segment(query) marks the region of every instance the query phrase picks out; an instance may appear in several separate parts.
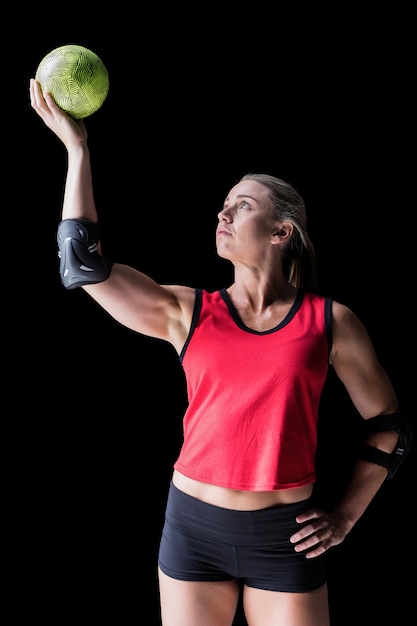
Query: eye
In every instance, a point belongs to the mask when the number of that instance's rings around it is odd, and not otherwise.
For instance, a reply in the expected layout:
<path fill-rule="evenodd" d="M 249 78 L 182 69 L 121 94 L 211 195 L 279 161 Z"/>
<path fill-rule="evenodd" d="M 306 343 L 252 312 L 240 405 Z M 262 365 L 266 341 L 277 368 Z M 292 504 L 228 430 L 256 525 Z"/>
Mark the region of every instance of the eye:
<path fill-rule="evenodd" d="M 247 202 L 246 201 L 242 201 L 239 206 L 239 209 L 245 209 L 243 210 L 251 209 L 251 205 Z"/>

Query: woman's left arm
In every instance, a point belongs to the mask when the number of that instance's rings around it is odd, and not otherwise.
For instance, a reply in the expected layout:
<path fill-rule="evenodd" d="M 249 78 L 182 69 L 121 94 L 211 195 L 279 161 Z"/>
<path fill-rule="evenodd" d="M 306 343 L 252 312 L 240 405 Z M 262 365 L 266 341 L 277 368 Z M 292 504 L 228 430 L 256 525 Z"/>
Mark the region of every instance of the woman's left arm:
<path fill-rule="evenodd" d="M 306 558 L 312 558 L 321 554 L 333 546 L 341 543 L 362 515 L 386 479 L 393 476 L 396 470 L 405 458 L 411 444 L 411 432 L 406 419 L 401 415 L 398 399 L 390 379 L 378 359 L 371 339 L 363 324 L 351 309 L 337 302 L 333 302 L 332 317 L 333 342 L 330 357 L 330 361 L 359 413 L 365 421 L 364 426 L 371 425 L 365 438 L 363 451 L 354 466 L 351 479 L 333 511 L 327 512 L 317 508 L 311 509 L 298 517 L 297 521 L 303 524 L 310 522 L 291 537 L 297 551 L 307 550 Z"/>

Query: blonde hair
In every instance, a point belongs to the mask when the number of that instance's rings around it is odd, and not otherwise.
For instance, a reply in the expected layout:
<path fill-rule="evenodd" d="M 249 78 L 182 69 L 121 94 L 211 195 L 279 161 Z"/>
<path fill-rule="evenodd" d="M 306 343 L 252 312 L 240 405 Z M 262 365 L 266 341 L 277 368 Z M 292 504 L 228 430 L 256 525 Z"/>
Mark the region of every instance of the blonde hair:
<path fill-rule="evenodd" d="M 317 285 L 316 266 L 316 256 L 314 247 L 310 239 L 307 228 L 307 218 L 304 200 L 294 187 L 282 179 L 266 174 L 247 173 L 239 180 L 254 180 L 268 188 L 272 207 L 272 212 L 271 216 L 273 220 L 291 222 L 295 229 L 285 250 L 284 269 L 289 283 L 296 287 L 309 291 L 314 291 Z"/>

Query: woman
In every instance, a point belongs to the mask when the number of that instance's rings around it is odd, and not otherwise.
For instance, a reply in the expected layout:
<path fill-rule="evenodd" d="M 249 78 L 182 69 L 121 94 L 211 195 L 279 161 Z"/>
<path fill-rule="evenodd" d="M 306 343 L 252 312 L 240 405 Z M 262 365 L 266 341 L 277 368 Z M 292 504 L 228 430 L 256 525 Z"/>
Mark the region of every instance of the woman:
<path fill-rule="evenodd" d="M 31 107 L 64 144 L 69 158 L 61 222 L 58 227 L 61 281 L 67 289 L 82 288 L 119 322 L 141 334 L 170 342 L 177 352 L 187 379 L 188 404 L 184 417 L 184 440 L 173 470 L 159 552 L 158 567 L 161 614 L 163 626 L 232 626 L 241 587 L 245 615 L 249 626 L 274 626 L 280 624 L 327 626 L 330 622 L 323 553 L 342 542 L 369 505 L 387 477 L 391 477 L 405 457 L 410 438 L 392 384 L 378 360 L 368 333 L 356 315 L 345 305 L 314 294 L 315 265 L 314 250 L 307 231 L 305 205 L 294 187 L 274 176 L 248 174 L 232 187 L 217 218 L 216 243 L 218 255 L 234 264 L 234 278 L 229 287 L 213 293 L 180 285 L 161 285 L 134 268 L 111 261 L 101 252 L 86 130 L 83 121 L 74 121 L 57 107 L 49 93 L 42 94 L 38 81 L 30 80 Z M 332 512 L 314 506 L 315 459 L 319 401 L 330 363 L 362 418 L 371 426 L 366 432 L 364 451 L 355 465 L 348 486 Z"/>

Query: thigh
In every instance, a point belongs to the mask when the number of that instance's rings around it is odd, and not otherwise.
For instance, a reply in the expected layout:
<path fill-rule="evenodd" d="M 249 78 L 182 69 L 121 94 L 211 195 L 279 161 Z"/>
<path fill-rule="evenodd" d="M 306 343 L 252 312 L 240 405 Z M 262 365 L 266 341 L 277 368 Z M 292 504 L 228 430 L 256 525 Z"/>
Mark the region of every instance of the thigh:
<path fill-rule="evenodd" d="M 163 626 L 215 626 L 232 626 L 237 607 L 239 595 L 239 587 L 237 581 L 233 580 L 216 582 L 200 581 L 187 581 L 171 578 L 158 569 L 161 616 Z"/>
<path fill-rule="evenodd" d="M 243 592 L 243 605 L 246 618 L 249 626 L 275 626 L 279 624 L 290 624 L 296 626 L 330 626 L 327 583 L 312 591 L 298 593 L 270 591 L 245 586 Z"/>

